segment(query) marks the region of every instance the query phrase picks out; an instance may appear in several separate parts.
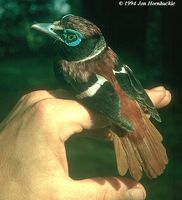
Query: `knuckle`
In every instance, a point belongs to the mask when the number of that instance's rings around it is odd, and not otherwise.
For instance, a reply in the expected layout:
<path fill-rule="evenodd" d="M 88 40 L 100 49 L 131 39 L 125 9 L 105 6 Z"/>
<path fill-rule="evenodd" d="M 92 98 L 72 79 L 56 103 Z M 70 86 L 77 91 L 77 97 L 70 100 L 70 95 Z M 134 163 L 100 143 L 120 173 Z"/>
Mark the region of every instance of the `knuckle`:
<path fill-rule="evenodd" d="M 37 90 L 39 91 L 34 91 L 24 95 L 24 96 L 21 97 L 20 101 L 26 102 L 25 103 L 25 104 L 30 105 L 35 103 L 43 99 L 48 98 L 50 97 L 50 93 L 49 95 L 48 91 L 44 90 Z"/>
<path fill-rule="evenodd" d="M 51 106 L 52 108 L 51 104 L 50 99 L 43 99 L 45 100 L 41 100 L 36 103 L 35 103 L 33 107 L 35 112 L 37 113 L 35 114 L 38 114 L 42 116 L 46 115 L 50 115 L 49 114 L 52 109 Z"/>

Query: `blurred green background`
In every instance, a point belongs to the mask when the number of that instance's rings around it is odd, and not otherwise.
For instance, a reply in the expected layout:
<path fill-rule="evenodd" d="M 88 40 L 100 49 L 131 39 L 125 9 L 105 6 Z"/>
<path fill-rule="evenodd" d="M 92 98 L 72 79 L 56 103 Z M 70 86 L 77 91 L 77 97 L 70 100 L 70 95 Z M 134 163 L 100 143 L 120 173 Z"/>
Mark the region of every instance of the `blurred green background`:
<path fill-rule="evenodd" d="M 72 13 L 76 15 L 80 15 L 96 23 L 102 30 L 107 42 L 118 54 L 123 61 L 131 67 L 145 88 L 162 85 L 171 90 L 173 97 L 172 103 L 166 108 L 159 110 L 163 122 L 156 125 L 163 134 L 169 157 L 169 164 L 163 175 L 156 179 L 152 180 L 145 177 L 140 181 L 145 185 L 147 191 L 149 200 L 176 200 L 181 199 L 182 180 L 182 164 L 181 151 L 182 139 L 181 106 L 182 94 L 180 90 L 181 84 L 180 72 L 181 64 L 180 54 L 181 46 L 181 37 L 179 30 L 182 18 L 177 10 L 177 4 L 173 7 L 154 7 L 120 6 L 117 0 L 26 0 L 0 0 L 0 121 L 4 118 L 13 107 L 21 96 L 28 92 L 40 89 L 51 89 L 60 88 L 59 84 L 55 79 L 52 68 L 53 58 L 55 53 L 53 41 L 32 30 L 31 25 L 36 22 L 51 22 L 60 18 L 65 14 Z M 75 136 L 67 141 L 67 150 L 71 176 L 76 179 L 98 176 L 118 176 L 112 144 L 105 141 L 99 141 L 79 136 Z"/>

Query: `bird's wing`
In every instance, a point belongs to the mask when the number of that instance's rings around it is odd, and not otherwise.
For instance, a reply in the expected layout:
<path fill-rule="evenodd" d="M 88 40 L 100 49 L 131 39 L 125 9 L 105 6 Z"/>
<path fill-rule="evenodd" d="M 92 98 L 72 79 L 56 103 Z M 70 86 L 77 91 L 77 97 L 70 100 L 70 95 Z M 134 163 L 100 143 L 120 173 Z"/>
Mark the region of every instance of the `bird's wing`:
<path fill-rule="evenodd" d="M 81 83 L 75 82 L 74 85 L 74 89 L 76 93 L 76 98 L 82 103 L 89 108 L 104 115 L 105 116 L 112 122 L 117 125 L 121 128 L 127 130 L 133 130 L 132 123 L 131 125 L 130 121 L 121 116 L 121 106 L 120 99 L 118 95 L 109 81 L 102 76 L 95 74 L 96 81 L 88 86 L 88 83 L 83 83 L 79 85 Z M 82 84 L 82 88 L 85 84 L 85 90 L 81 92 L 80 92 L 79 88 L 81 87 Z"/>
<path fill-rule="evenodd" d="M 161 122 L 161 119 L 155 107 L 147 94 L 144 89 L 140 82 L 136 78 L 132 70 L 126 65 L 122 65 L 119 71 L 115 71 L 114 69 L 115 76 L 122 89 L 125 91 L 126 95 L 133 99 L 135 99 L 140 105 L 143 109 L 147 109 L 147 110 L 152 117 L 158 121 Z"/>

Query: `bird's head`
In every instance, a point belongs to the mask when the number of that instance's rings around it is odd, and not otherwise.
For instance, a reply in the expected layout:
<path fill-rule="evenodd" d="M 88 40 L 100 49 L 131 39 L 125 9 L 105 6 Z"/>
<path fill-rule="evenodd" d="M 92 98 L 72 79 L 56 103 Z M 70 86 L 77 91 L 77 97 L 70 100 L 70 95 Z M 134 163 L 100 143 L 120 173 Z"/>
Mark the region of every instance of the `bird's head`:
<path fill-rule="evenodd" d="M 81 17 L 72 15 L 70 15 L 72 14 L 64 16 L 61 20 L 50 23 L 43 23 L 35 24 L 31 27 L 54 38 L 58 43 L 60 51 L 60 55 L 62 59 L 69 61 L 78 61 L 90 59 L 98 55 L 105 49 L 106 45 L 104 38 L 100 30 L 96 25 L 89 21 Z"/>

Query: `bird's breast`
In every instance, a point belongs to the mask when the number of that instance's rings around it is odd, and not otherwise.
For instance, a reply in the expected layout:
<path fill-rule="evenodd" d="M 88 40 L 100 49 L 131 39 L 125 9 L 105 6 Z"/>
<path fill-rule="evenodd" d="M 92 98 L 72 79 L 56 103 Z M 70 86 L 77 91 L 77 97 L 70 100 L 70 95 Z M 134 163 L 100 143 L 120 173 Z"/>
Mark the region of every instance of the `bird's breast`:
<path fill-rule="evenodd" d="M 61 63 L 63 73 L 66 77 L 70 76 L 69 77 L 79 82 L 88 82 L 93 73 L 88 68 L 84 63 L 79 63 L 72 61 L 73 62 L 63 61 Z"/>

